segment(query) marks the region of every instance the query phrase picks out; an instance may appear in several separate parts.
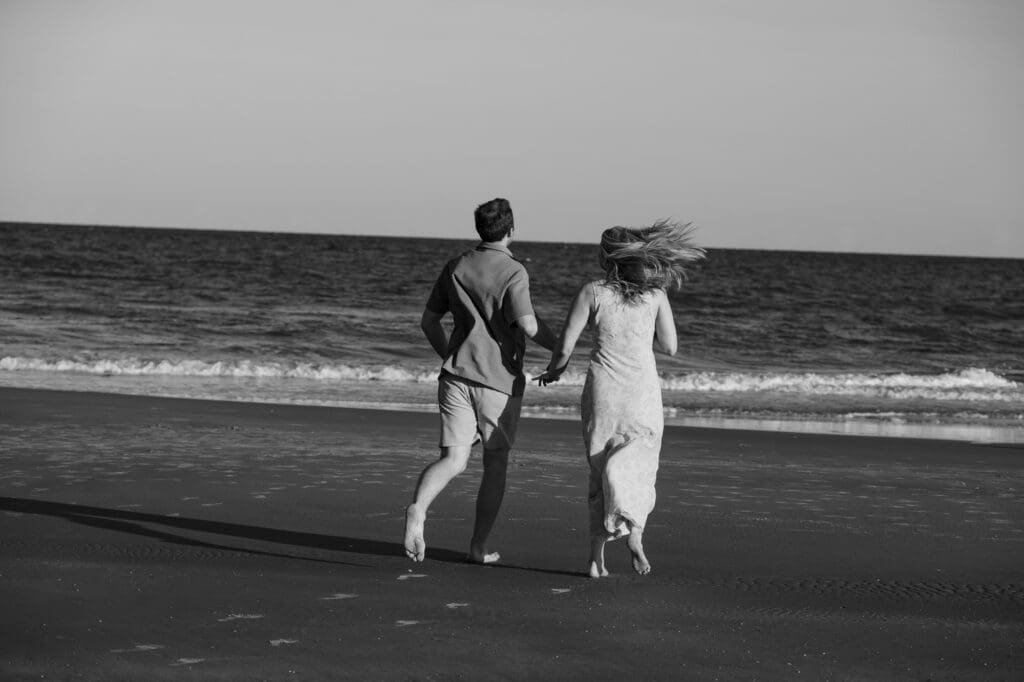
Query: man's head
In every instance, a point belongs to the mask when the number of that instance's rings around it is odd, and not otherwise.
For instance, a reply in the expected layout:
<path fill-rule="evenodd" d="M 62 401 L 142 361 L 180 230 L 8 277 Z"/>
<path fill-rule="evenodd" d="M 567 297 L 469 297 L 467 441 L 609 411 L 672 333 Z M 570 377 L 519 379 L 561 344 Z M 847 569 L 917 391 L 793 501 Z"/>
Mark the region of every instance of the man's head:
<path fill-rule="evenodd" d="M 509 202 L 502 198 L 496 198 L 477 207 L 474 214 L 476 229 L 482 241 L 487 242 L 495 242 L 500 241 L 511 232 L 514 226 L 513 215 Z"/>

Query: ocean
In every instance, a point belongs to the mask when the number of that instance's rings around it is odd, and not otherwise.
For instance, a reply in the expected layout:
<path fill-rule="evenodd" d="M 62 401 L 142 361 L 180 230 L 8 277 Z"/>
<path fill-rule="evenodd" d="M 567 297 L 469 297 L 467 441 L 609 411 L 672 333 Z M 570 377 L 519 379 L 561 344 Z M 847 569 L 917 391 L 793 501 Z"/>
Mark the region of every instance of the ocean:
<path fill-rule="evenodd" d="M 476 244 L 469 225 L 465 240 L 0 223 L 0 385 L 192 398 L 422 410 L 433 410 L 438 362 L 418 327 L 429 289 L 446 261 Z M 1024 443 L 1024 260 L 755 250 L 711 249 L 680 292 L 671 295 L 679 337 L 676 357 L 658 356 L 668 423 Z M 578 286 L 600 276 L 595 244 L 513 242 L 512 251 L 527 264 L 536 312 L 558 331 Z M 563 382 L 545 389 L 532 384 L 525 399 L 525 415 L 574 419 L 589 351 L 585 335 Z M 527 374 L 539 374 L 549 353 L 532 344 L 527 357 Z M 696 236 L 713 242 L 713 232 Z"/>

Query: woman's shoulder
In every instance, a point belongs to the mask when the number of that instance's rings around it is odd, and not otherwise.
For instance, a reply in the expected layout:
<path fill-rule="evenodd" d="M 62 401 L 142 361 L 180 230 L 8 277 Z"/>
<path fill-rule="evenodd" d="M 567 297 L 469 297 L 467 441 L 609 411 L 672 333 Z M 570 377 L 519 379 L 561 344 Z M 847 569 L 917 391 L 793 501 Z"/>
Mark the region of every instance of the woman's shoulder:
<path fill-rule="evenodd" d="M 668 295 L 665 289 L 661 288 L 657 288 L 646 291 L 644 295 L 645 299 L 649 303 L 650 307 L 656 310 L 661 309 L 668 305 L 669 302 Z"/>
<path fill-rule="evenodd" d="M 593 297 L 598 298 L 610 297 L 619 298 L 623 295 L 620 290 L 605 279 L 600 279 L 585 283 L 581 290 L 588 290 Z M 665 290 L 661 288 L 652 288 L 638 294 L 637 298 L 631 299 L 634 302 L 644 302 L 657 305 L 662 301 L 667 299 L 667 294 Z"/>
<path fill-rule="evenodd" d="M 579 289 L 579 294 L 593 301 L 605 294 L 611 291 L 606 281 L 602 279 L 598 279 L 585 282 Z"/>

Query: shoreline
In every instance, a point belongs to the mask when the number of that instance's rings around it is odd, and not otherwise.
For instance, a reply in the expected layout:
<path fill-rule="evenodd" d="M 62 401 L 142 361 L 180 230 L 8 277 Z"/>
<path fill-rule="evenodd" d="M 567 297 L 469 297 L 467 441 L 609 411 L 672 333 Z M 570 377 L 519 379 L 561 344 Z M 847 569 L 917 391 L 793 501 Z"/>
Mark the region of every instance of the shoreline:
<path fill-rule="evenodd" d="M 863 413 L 847 414 L 838 413 L 830 419 L 815 415 L 757 413 L 748 415 L 689 414 L 680 408 L 665 407 L 665 425 L 733 430 L 936 440 L 952 440 L 975 443 L 1013 445 L 1024 444 L 1024 422 L 1019 424 L 1005 419 L 993 419 L 994 424 L 975 417 L 970 421 L 952 423 L 925 419 L 908 419 L 905 415 Z M 408 402 L 407 386 L 397 390 L 383 382 L 373 385 L 371 391 L 361 384 L 356 387 L 370 393 L 369 399 L 349 400 L 334 397 L 319 399 L 289 399 L 261 397 L 255 392 L 240 392 L 229 396 L 207 395 L 193 396 L 170 381 L 165 391 L 138 389 L 131 380 L 120 384 L 111 382 L 112 377 L 94 376 L 74 377 L 62 384 L 48 375 L 49 382 L 31 381 L 0 383 L 0 389 L 47 390 L 203 401 L 208 400 L 249 404 L 283 405 L 428 413 L 436 413 L 432 385 L 416 384 L 418 402 Z M 554 404 L 535 391 L 527 393 L 529 399 L 523 405 L 523 417 L 564 421 L 579 421 L 578 409 Z M 334 389 L 342 395 L 353 387 L 342 381 Z M 579 391 L 576 386 L 567 392 Z"/>
<path fill-rule="evenodd" d="M 578 428 L 568 421 L 524 417 L 510 463 L 507 496 L 492 539 L 503 563 L 485 568 L 465 563 L 480 469 L 479 453 L 434 504 L 426 527 L 427 561 L 413 565 L 402 551 L 404 509 L 422 467 L 437 456 L 435 414 L 0 388 L 0 672 L 3 679 L 172 680 L 188 674 L 210 679 L 597 679 L 623 675 L 655 680 L 786 679 L 1019 679 L 1024 676 L 1024 489 L 1024 448 L 949 441 L 804 434 L 668 426 L 664 434 L 657 503 L 644 535 L 653 574 L 633 575 L 622 542 L 607 549 L 610 579 L 586 578 L 586 478 Z"/>

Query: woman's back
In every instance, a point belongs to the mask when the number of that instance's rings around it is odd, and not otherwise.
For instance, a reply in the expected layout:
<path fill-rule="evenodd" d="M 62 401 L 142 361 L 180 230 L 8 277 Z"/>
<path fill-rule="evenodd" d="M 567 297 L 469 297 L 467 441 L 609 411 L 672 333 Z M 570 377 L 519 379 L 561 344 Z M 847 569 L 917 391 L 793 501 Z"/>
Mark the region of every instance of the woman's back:
<path fill-rule="evenodd" d="M 591 362 L 616 370 L 627 372 L 647 372 L 656 371 L 653 347 L 657 309 L 656 293 L 650 292 L 643 294 L 635 301 L 629 302 L 614 288 L 603 282 L 593 282 L 594 305 L 590 321 L 594 334 Z"/>

